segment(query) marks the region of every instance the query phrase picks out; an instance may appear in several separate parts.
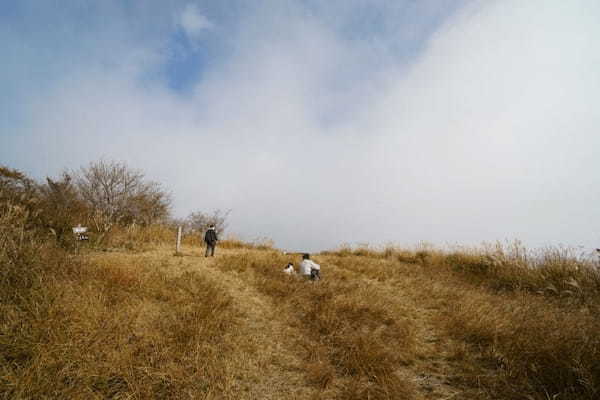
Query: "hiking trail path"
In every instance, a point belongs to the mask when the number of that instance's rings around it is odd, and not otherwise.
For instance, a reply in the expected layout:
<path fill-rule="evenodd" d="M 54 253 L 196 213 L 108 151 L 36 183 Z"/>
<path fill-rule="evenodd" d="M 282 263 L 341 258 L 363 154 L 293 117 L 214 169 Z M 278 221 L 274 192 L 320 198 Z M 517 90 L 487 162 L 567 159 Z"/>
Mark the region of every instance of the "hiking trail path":
<path fill-rule="evenodd" d="M 223 398 L 250 399 L 328 399 L 327 392 L 308 384 L 302 355 L 310 349 L 298 349 L 293 339 L 303 333 L 282 314 L 282 308 L 274 305 L 274 299 L 259 291 L 252 283 L 252 271 L 223 270 L 215 264 L 219 257 L 238 255 L 256 250 L 218 249 L 215 258 L 204 258 L 203 249 L 184 246 L 181 257 L 174 257 L 172 250 L 161 249 L 149 252 L 148 257 L 160 257 L 162 263 L 174 273 L 196 272 L 217 283 L 232 300 L 239 313 L 239 325 L 244 337 L 244 341 L 231 360 L 234 377 L 230 395 Z M 334 276 L 342 271 L 364 281 L 380 293 L 391 304 L 400 304 L 405 308 L 415 333 L 417 350 L 416 360 L 408 365 L 399 366 L 397 372 L 403 379 L 413 385 L 416 395 L 411 400 L 477 399 L 476 394 L 465 392 L 452 385 L 451 378 L 456 374 L 451 355 L 445 350 L 448 346 L 448 339 L 438 332 L 433 321 L 443 310 L 422 291 L 433 289 L 414 287 L 415 282 L 404 282 L 397 277 L 375 279 L 339 265 L 325 256 L 317 256 L 328 275 Z"/>

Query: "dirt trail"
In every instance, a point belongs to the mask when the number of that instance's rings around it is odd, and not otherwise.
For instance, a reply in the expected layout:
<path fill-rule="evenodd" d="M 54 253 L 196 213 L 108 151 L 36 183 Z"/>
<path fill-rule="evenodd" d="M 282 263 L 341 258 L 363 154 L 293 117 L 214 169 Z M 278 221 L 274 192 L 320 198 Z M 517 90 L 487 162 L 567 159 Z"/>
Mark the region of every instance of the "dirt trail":
<path fill-rule="evenodd" d="M 234 300 L 235 305 L 242 313 L 241 327 L 246 340 L 236 352 L 237 360 L 232 360 L 236 369 L 234 390 L 238 399 L 301 399 L 314 398 L 314 389 L 307 385 L 302 366 L 302 362 L 298 355 L 303 349 L 293 349 L 294 337 L 300 334 L 282 319 L 276 310 L 270 298 L 260 293 L 249 283 L 244 275 L 234 271 L 222 271 L 214 266 L 215 259 L 192 255 L 189 249 L 179 261 L 178 266 L 181 270 L 196 271 L 218 282 Z M 243 250 L 220 250 L 219 255 L 242 254 Z"/>
<path fill-rule="evenodd" d="M 128 256 L 140 263 L 145 259 L 159 260 L 160 265 L 173 273 L 192 271 L 199 273 L 218 283 L 234 301 L 234 306 L 240 311 L 239 330 L 235 335 L 242 335 L 243 339 L 236 338 L 237 347 L 231 360 L 233 383 L 231 399 L 317 399 L 324 394 L 308 384 L 303 359 L 305 349 L 294 348 L 295 338 L 301 334 L 273 302 L 273 298 L 261 292 L 252 284 L 255 277 L 252 271 L 223 270 L 215 266 L 215 258 L 205 258 L 199 249 L 184 247 L 183 257 L 174 257 L 172 250 L 160 249 L 148 253 Z M 321 260 L 327 276 L 332 279 L 348 278 L 366 282 L 390 303 L 405 310 L 408 320 L 415 332 L 417 353 L 415 361 L 407 365 L 399 366 L 397 373 L 406 381 L 412 382 L 418 391 L 414 400 L 479 399 L 475 393 L 468 393 L 452 385 L 451 379 L 456 377 L 460 368 L 453 364 L 451 349 L 457 348 L 445 335 L 437 331 L 434 321 L 447 309 L 428 296 L 435 290 L 425 276 L 414 276 L 375 274 L 363 271 L 350 265 L 338 265 L 334 259 L 323 256 Z M 217 256 L 240 255 L 251 250 L 231 250 L 217 249 Z"/>

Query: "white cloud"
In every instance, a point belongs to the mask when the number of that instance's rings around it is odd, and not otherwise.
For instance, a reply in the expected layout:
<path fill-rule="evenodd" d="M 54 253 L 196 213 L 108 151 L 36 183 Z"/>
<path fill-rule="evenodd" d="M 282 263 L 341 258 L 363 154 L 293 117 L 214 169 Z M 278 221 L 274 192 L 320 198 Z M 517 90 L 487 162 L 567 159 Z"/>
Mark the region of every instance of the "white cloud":
<path fill-rule="evenodd" d="M 532 245 L 551 243 L 594 246 L 600 241 L 600 190 L 597 128 L 600 122 L 600 51 L 593 40 L 600 36 L 600 9 L 595 1 L 509 1 L 477 2 L 462 11 L 437 32 L 423 53 L 408 68 L 391 64 L 372 69 L 364 60 L 379 61 L 366 45 L 344 39 L 313 18 L 286 14 L 271 25 L 258 16 L 243 25 L 227 62 L 208 72 L 190 97 L 182 98 L 159 86 L 140 86 L 130 71 L 83 71 L 61 84 L 59 90 L 41 93 L 30 109 L 31 124 L 25 133 L 31 144 L 31 163 L 75 167 L 103 155 L 126 160 L 174 190 L 176 211 L 181 215 L 196 209 L 233 208 L 231 228 L 247 238 L 267 236 L 289 250 L 321 249 L 345 242 L 398 242 L 409 244 L 419 241 L 475 243 L 484 240 L 519 238 Z M 201 32 L 203 23 L 195 21 L 190 32 Z M 202 16 L 193 5 L 190 14 Z"/>
<path fill-rule="evenodd" d="M 186 6 L 181 13 L 179 19 L 179 24 L 188 37 L 193 40 L 198 39 L 204 31 L 213 29 L 214 25 L 208 18 L 201 13 L 197 5 L 191 3 L 186 5 Z"/>

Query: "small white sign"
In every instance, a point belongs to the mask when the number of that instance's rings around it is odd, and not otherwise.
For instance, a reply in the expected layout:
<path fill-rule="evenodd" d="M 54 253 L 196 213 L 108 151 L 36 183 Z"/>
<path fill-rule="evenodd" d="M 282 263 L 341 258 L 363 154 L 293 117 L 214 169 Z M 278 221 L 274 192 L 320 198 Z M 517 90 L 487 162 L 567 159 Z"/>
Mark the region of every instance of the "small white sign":
<path fill-rule="evenodd" d="M 88 228 L 87 227 L 83 227 L 80 225 L 76 226 L 78 227 L 72 227 L 74 235 L 75 234 L 79 234 L 86 233 Z"/>

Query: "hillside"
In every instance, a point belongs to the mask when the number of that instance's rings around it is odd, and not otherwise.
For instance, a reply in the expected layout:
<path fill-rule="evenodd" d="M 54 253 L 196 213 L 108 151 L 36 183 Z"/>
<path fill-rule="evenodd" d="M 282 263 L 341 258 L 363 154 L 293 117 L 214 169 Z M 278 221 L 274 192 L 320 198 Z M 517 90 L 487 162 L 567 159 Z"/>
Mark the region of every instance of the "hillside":
<path fill-rule="evenodd" d="M 322 266 L 323 279 L 320 283 L 303 282 L 280 272 L 287 261 L 299 262 L 298 256 L 287 256 L 276 250 L 235 244 L 219 248 L 216 258 L 204 258 L 198 245 L 184 245 L 182 254 L 174 255 L 172 246 L 154 245 L 138 250 L 88 251 L 77 257 L 47 252 L 43 260 L 29 259 L 30 265 L 45 265 L 40 285 L 30 281 L 27 291 L 20 290 L 18 298 L 8 296 L 5 278 L 0 354 L 2 353 L 0 393 L 5 398 L 141 398 L 272 399 L 598 399 L 600 372 L 596 361 L 600 355 L 598 303 L 585 295 L 546 295 L 527 290 L 488 285 L 491 280 L 460 268 L 443 267 L 435 253 L 382 252 L 342 250 L 313 256 Z M 456 265 L 472 267 L 466 254 Z"/>

